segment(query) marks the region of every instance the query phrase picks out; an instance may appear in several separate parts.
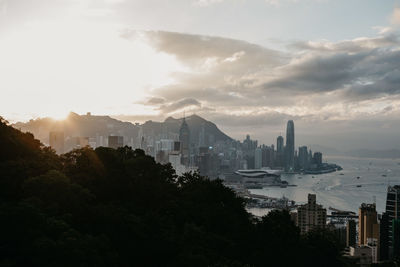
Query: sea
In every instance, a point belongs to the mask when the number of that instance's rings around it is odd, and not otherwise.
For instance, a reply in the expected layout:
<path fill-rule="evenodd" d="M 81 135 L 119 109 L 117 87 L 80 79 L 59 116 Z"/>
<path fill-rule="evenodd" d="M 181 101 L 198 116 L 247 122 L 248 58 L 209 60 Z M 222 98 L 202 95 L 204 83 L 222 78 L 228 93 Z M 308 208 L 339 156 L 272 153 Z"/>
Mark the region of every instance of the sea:
<path fill-rule="evenodd" d="M 385 211 L 387 189 L 389 185 L 400 185 L 400 159 L 387 159 L 363 158 L 331 156 L 324 159 L 329 163 L 335 163 L 341 166 L 343 170 L 331 173 L 315 175 L 297 174 L 282 174 L 281 179 L 291 184 L 296 186 L 283 188 L 277 187 L 265 187 L 262 189 L 251 189 L 250 193 L 279 198 L 284 197 L 296 201 L 297 204 L 302 204 L 307 202 L 307 196 L 309 193 L 316 194 L 317 198 L 317 203 L 322 204 L 330 214 L 330 208 L 346 211 L 352 211 L 358 213 L 359 206 L 363 203 L 376 203 L 378 213 Z M 248 210 L 255 215 L 262 216 L 268 213 L 268 209 L 253 208 Z"/>

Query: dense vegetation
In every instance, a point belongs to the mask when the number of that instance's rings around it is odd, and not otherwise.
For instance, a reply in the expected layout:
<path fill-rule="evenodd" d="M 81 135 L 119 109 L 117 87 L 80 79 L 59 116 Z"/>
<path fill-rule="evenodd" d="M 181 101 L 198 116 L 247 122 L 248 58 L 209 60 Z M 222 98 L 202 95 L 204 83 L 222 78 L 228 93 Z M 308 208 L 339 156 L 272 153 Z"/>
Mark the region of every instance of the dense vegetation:
<path fill-rule="evenodd" d="M 2 119 L 0 125 L 0 266 L 313 266 L 341 266 L 339 250 L 330 233 L 318 231 L 302 237 L 286 211 L 275 211 L 260 220 L 254 218 L 244 210 L 244 201 L 218 181 L 211 181 L 195 173 L 177 177 L 170 165 L 160 165 L 141 151 L 126 147 L 116 150 L 101 147 L 95 150 L 84 148 L 59 156 L 36 140 L 31 134 L 21 132 L 7 125 Z"/>

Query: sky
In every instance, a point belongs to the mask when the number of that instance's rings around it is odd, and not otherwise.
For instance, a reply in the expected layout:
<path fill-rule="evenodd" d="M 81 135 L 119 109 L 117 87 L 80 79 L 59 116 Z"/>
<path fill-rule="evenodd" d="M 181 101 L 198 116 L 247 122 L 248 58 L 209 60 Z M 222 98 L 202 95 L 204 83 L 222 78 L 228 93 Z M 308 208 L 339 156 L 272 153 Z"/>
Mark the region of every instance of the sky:
<path fill-rule="evenodd" d="M 272 144 L 280 133 L 284 134 L 287 120 L 294 119 L 297 144 L 317 144 L 344 149 L 400 149 L 400 0 L 156 0 L 0 0 L 0 115 L 13 122 L 43 117 L 64 118 L 70 112 L 109 115 L 122 120 L 140 122 L 196 114 L 215 123 L 230 136 L 241 140 L 248 134 L 261 143 Z"/>

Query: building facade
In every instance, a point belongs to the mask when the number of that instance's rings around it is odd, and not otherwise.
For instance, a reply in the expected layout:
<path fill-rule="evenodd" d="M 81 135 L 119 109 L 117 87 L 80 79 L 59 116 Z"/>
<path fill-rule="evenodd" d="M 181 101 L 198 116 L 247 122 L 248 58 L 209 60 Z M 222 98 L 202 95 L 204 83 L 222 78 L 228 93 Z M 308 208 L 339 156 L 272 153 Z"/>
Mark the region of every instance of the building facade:
<path fill-rule="evenodd" d="M 287 124 L 286 138 L 285 155 L 285 170 L 291 172 L 289 171 L 294 171 L 294 161 L 295 143 L 294 126 L 294 122 L 290 119 Z"/>
<path fill-rule="evenodd" d="M 358 231 L 359 229 L 359 235 L 358 242 L 359 246 L 366 245 L 368 245 L 368 240 L 369 238 L 379 240 L 379 227 L 377 219 L 376 205 L 374 204 L 370 204 L 362 203 L 359 209 L 359 226 Z"/>
<path fill-rule="evenodd" d="M 326 209 L 320 205 L 316 203 L 316 194 L 308 194 L 308 200 L 307 204 L 302 205 L 298 208 L 297 217 L 297 225 L 300 229 L 302 234 L 304 234 L 312 230 L 320 228 L 326 228 Z"/>

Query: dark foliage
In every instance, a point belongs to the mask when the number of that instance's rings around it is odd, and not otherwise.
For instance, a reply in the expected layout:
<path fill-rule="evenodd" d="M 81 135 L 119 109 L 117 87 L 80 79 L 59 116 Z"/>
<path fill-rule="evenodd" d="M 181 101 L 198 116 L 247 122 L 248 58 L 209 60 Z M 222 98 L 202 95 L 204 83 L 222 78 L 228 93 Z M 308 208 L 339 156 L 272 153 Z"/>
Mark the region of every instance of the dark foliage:
<path fill-rule="evenodd" d="M 195 173 L 188 173 L 178 178 L 170 165 L 160 165 L 142 151 L 124 147 L 116 150 L 102 147 L 95 150 L 84 148 L 58 156 L 50 149 L 45 147 L 30 134 L 21 132 L 8 126 L 6 121 L 0 120 L 0 228 L 0 266 L 314 266 L 341 266 L 339 250 L 330 232 L 318 231 L 302 237 L 286 211 L 274 211 L 260 220 L 254 218 L 244 210 L 244 201 L 223 185 L 220 180 L 211 181 Z"/>

